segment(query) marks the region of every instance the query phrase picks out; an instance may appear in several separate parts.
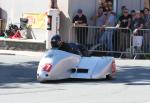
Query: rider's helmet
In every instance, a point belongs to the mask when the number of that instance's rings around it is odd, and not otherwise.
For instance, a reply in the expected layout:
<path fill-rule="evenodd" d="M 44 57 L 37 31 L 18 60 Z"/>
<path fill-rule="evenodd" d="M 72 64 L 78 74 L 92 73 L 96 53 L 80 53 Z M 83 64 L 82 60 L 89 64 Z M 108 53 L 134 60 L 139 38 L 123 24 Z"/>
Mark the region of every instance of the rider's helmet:
<path fill-rule="evenodd" d="M 58 35 L 54 35 L 51 39 L 51 44 L 52 48 L 59 48 L 61 44 L 61 37 Z"/>

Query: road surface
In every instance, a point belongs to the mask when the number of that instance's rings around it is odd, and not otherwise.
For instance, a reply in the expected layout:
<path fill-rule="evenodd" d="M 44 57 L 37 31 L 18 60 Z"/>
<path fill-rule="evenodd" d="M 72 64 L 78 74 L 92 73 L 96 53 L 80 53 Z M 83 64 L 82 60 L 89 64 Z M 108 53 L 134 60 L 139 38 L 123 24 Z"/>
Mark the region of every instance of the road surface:
<path fill-rule="evenodd" d="M 118 70 L 117 74 L 116 79 L 110 81 L 102 80 L 87 81 L 81 80 L 71 80 L 57 81 L 44 84 L 41 84 L 36 81 L 36 71 L 41 55 L 37 55 L 31 56 L 23 55 L 17 54 L 19 55 L 11 54 L 12 55 L 5 54 L 1 54 L 0 57 L 0 103 L 150 103 L 150 61 L 144 61 L 136 60 L 138 61 L 130 60 L 116 60 L 117 64 L 117 70 Z"/>

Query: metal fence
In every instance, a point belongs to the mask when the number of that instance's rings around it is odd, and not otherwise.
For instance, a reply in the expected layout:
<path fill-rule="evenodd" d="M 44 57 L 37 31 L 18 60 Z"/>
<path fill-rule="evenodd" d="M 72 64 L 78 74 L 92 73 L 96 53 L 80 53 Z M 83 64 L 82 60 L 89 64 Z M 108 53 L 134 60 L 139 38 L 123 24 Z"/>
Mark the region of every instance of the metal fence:
<path fill-rule="evenodd" d="M 141 29 L 136 32 L 138 33 L 133 33 L 132 38 L 132 47 L 131 47 L 133 51 L 133 54 L 137 55 L 138 54 L 150 54 L 150 29 Z"/>
<path fill-rule="evenodd" d="M 150 54 L 150 29 L 143 29 L 139 30 L 135 33 L 130 29 L 121 28 L 109 27 L 102 28 L 93 26 L 75 26 L 74 28 L 73 26 L 69 37 L 70 42 L 77 43 L 78 43 L 85 46 L 89 51 L 103 52 L 112 53 L 119 53 L 123 54 L 123 53 L 131 55 L 146 54 Z"/>

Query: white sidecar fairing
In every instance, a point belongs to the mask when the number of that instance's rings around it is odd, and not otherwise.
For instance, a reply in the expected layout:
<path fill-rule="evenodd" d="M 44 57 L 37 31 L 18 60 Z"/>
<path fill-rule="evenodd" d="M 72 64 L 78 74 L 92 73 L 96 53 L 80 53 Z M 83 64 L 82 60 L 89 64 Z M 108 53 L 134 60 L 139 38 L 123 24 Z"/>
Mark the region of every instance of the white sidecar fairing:
<path fill-rule="evenodd" d="M 59 50 L 49 50 L 44 56 L 41 60 L 38 67 L 37 73 L 37 77 L 38 81 L 55 80 L 65 79 L 72 78 L 89 79 L 97 79 L 104 78 L 108 75 L 113 76 L 115 72 L 115 63 L 113 57 L 82 57 L 78 55 L 63 51 Z"/>

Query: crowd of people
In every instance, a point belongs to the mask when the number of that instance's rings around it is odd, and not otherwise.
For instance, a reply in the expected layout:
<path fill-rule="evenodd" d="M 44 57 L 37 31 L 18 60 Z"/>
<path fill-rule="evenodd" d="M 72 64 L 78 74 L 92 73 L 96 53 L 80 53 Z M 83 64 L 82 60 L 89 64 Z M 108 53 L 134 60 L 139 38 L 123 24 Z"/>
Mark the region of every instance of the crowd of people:
<path fill-rule="evenodd" d="M 125 49 L 129 48 L 130 44 L 130 38 L 131 32 L 130 34 L 129 30 L 131 30 L 133 35 L 135 35 L 135 39 L 137 39 L 136 36 L 141 37 L 142 44 L 144 42 L 145 42 L 144 44 L 145 48 L 148 48 L 148 45 L 150 48 L 150 38 L 149 31 L 144 32 L 142 33 L 146 33 L 146 34 L 145 38 L 144 35 L 139 32 L 142 29 L 150 29 L 150 10 L 147 8 L 142 9 L 144 10 L 131 10 L 130 12 L 126 6 L 122 6 L 121 9 L 121 13 L 117 14 L 111 10 L 113 9 L 111 8 L 104 9 L 104 7 L 100 6 L 97 11 L 97 14 L 90 19 L 95 22 L 96 25 L 94 26 L 99 27 L 99 31 L 97 35 L 96 33 L 96 39 L 95 41 L 100 43 L 100 42 L 105 44 L 105 45 L 109 51 L 114 49 L 113 46 L 113 40 L 114 30 L 105 30 L 102 28 L 110 27 L 114 27 L 120 29 L 122 28 L 123 29 L 119 31 L 119 37 L 116 39 L 119 39 L 118 45 L 120 51 L 125 51 Z M 86 16 L 81 9 L 79 9 L 76 16 L 73 18 L 73 22 L 75 25 L 86 26 L 88 25 Z M 88 29 L 78 28 L 76 29 L 77 39 L 78 43 L 85 44 L 86 42 L 87 37 L 88 33 Z M 140 43 L 136 45 L 140 47 L 144 46 Z M 82 33 L 78 31 L 83 31 Z"/>

